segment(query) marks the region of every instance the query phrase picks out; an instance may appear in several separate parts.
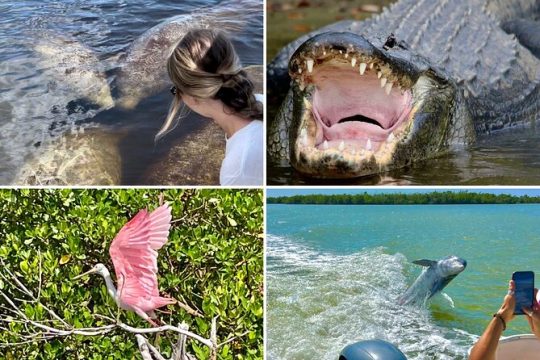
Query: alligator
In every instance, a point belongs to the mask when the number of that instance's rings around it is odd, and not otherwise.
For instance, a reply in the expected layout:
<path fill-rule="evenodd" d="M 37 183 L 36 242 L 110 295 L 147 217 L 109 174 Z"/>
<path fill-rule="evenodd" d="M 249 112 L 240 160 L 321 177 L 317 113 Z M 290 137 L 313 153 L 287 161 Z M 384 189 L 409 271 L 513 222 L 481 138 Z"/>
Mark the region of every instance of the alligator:
<path fill-rule="evenodd" d="M 268 129 L 268 154 L 271 162 L 288 160 L 295 169 L 306 176 L 317 178 L 351 178 L 384 172 L 471 146 L 479 136 L 513 128 L 534 128 L 540 112 L 540 2 L 533 0 L 401 0 L 386 8 L 379 14 L 363 21 L 344 20 L 327 26 L 303 36 L 283 48 L 267 67 L 269 105 L 282 103 Z"/>

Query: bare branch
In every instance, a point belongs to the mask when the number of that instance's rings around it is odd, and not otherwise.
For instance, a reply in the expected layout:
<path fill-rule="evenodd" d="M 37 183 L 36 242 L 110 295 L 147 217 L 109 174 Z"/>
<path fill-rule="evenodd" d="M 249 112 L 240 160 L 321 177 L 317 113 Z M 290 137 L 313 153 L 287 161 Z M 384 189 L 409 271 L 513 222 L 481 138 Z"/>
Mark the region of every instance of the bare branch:
<path fill-rule="evenodd" d="M 195 310 L 188 305 L 181 302 L 177 300 L 177 304 L 183 309 L 191 315 L 202 318 L 203 316 L 201 313 L 196 310 Z"/>
<path fill-rule="evenodd" d="M 153 360 L 148 347 L 148 344 L 145 338 L 141 335 L 137 334 L 136 337 L 139 349 L 140 352 L 143 359 L 144 360 Z"/>
<path fill-rule="evenodd" d="M 159 206 L 162 206 L 164 202 L 164 193 L 163 191 L 159 194 L 158 198 Z"/>
<path fill-rule="evenodd" d="M 147 344 L 148 347 L 154 356 L 157 360 L 166 360 L 152 344 L 146 340 Z M 143 336 L 141 335 L 135 335 L 138 336 Z"/>
<path fill-rule="evenodd" d="M 167 331 L 171 331 L 176 332 L 180 334 L 183 334 L 198 341 L 202 343 L 208 347 L 212 348 L 213 346 L 211 341 L 189 331 L 176 327 L 170 325 L 166 325 L 158 327 L 152 328 L 135 328 L 125 324 L 120 323 L 116 326 L 128 332 L 140 334 L 146 334 L 162 332 Z"/>
<path fill-rule="evenodd" d="M 212 346 L 211 347 L 212 350 L 211 355 L 211 360 L 217 360 L 217 349 L 218 351 L 217 342 L 217 317 L 212 318 L 211 329 L 211 334 L 210 338 Z"/>
<path fill-rule="evenodd" d="M 41 297 L 42 281 L 42 259 L 41 252 L 38 251 L 39 265 L 39 279 L 38 292 L 36 300 L 39 301 L 40 297 Z"/>
<path fill-rule="evenodd" d="M 1 258 L 0 262 L 4 267 L 5 273 L 0 270 L 0 276 L 13 288 L 30 298 L 32 300 L 18 299 L 0 289 L 0 299 L 5 300 L 4 304 L 0 305 L 0 309 L 5 310 L 5 315 L 0 316 L 0 324 L 13 322 L 20 323 L 24 329 L 22 333 L 12 334 L 20 338 L 18 342 L 0 344 L 0 348 L 34 343 L 60 337 L 66 337 L 74 335 L 87 336 L 102 336 L 119 329 L 135 335 L 143 359 L 166 360 L 156 347 L 149 342 L 144 335 L 149 334 L 158 334 L 162 332 L 173 332 L 179 334 L 171 360 L 190 360 L 195 359 L 192 355 L 186 352 L 187 337 L 193 339 L 210 348 L 211 352 L 210 360 L 217 360 L 217 353 L 219 347 L 236 339 L 232 338 L 221 344 L 217 345 L 217 317 L 212 319 L 210 339 L 208 339 L 189 331 L 187 324 L 181 324 L 177 326 L 167 325 L 149 328 L 136 328 L 120 322 L 112 317 L 100 314 L 92 314 L 97 319 L 106 320 L 105 325 L 92 327 L 76 328 L 40 302 L 42 281 L 41 259 L 40 257 L 39 283 L 38 298 L 33 294 L 14 273 L 8 270 Z M 34 303 L 46 310 L 51 318 L 38 321 L 30 319 L 23 310 L 21 306 L 28 303 Z M 180 303 L 180 306 L 194 316 L 203 316 L 188 306 Z M 1 330 L 10 332 L 6 327 L 0 327 Z"/>
<path fill-rule="evenodd" d="M 116 328 L 119 328 L 131 333 L 138 334 L 147 334 L 167 331 L 171 331 L 183 334 L 200 342 L 212 349 L 214 346 L 212 341 L 204 338 L 199 335 L 183 329 L 169 325 L 152 328 L 135 328 L 123 323 L 112 324 L 99 327 L 78 329 L 76 328 L 71 328 L 67 330 L 60 329 L 45 325 L 39 322 L 29 319 L 1 289 L 0 293 L 17 314 L 28 323 L 49 333 L 58 336 L 80 335 L 87 336 L 93 336 L 102 335 L 110 332 Z"/>
<path fill-rule="evenodd" d="M 40 294 L 37 299 L 31 291 L 27 289 L 23 283 L 18 279 L 18 277 L 9 270 L 2 259 L 0 259 L 2 265 L 4 270 L 9 274 L 11 278 L 15 283 L 17 288 L 28 296 L 35 302 L 39 302 L 39 298 Z M 66 322 L 53 311 L 46 306 L 41 303 L 39 304 L 53 317 L 67 327 L 71 326 Z M 40 276 L 39 293 L 41 290 L 41 259 L 40 262 Z M 2 273 L 2 277 L 8 281 L 4 276 Z"/>
<path fill-rule="evenodd" d="M 185 355 L 186 337 L 185 335 L 181 334 L 180 334 L 177 341 L 176 346 L 173 353 L 173 359 L 171 360 L 184 360 Z M 185 323 L 183 323 L 178 325 L 178 327 L 183 329 L 188 330 L 189 326 Z"/>
<path fill-rule="evenodd" d="M 248 334 L 249 332 L 250 331 L 245 331 L 245 332 L 237 336 L 235 336 L 217 345 L 217 348 L 219 348 L 235 340 Z"/>

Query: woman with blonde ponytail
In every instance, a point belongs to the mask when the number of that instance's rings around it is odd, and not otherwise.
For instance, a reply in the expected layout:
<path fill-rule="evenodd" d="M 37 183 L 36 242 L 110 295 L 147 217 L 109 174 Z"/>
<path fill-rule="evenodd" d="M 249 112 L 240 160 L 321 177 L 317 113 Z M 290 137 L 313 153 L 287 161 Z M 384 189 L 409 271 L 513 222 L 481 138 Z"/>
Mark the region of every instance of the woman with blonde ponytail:
<path fill-rule="evenodd" d="M 263 114 L 262 95 L 254 93 L 254 87 L 246 72 L 242 70 L 239 60 L 232 43 L 223 32 L 207 29 L 199 29 L 188 32 L 178 44 L 169 58 L 167 65 L 169 75 L 174 85 L 171 91 L 175 96 L 164 124 L 156 136 L 157 141 L 173 128 L 177 117 L 183 117 L 189 109 L 213 120 L 225 131 L 227 141 L 225 155 L 220 172 L 220 185 L 263 185 L 263 127 L 262 122 Z"/>

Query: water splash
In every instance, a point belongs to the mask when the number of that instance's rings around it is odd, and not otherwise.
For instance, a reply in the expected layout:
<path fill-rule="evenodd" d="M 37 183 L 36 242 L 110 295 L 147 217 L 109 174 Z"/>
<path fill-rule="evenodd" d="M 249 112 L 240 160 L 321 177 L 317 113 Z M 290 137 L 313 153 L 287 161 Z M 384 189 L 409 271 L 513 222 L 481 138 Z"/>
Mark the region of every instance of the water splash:
<path fill-rule="evenodd" d="M 267 273 L 268 283 L 267 332 L 268 336 L 267 347 L 269 359 L 336 359 L 339 352 L 346 345 L 359 340 L 378 338 L 393 342 L 411 359 L 466 359 L 467 349 L 476 341 L 476 336 L 461 330 L 444 328 L 434 323 L 430 311 L 425 307 L 402 307 L 394 301 L 406 290 L 408 280 L 404 274 L 407 260 L 402 254 L 389 254 L 382 246 L 347 255 L 336 255 L 318 252 L 295 243 L 294 239 L 269 235 L 267 242 Z"/>

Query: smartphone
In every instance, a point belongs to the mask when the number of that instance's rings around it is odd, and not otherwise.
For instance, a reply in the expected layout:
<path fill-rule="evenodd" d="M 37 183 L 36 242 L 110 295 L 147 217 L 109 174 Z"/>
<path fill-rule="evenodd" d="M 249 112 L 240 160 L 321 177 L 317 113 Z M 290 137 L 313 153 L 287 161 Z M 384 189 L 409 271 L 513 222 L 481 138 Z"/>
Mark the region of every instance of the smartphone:
<path fill-rule="evenodd" d="M 514 312 L 515 315 L 523 315 L 524 313 L 522 307 L 532 308 L 533 304 L 534 290 L 534 272 L 530 271 L 519 271 L 513 273 L 512 278 L 515 284 L 515 294 L 516 302 Z"/>

